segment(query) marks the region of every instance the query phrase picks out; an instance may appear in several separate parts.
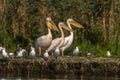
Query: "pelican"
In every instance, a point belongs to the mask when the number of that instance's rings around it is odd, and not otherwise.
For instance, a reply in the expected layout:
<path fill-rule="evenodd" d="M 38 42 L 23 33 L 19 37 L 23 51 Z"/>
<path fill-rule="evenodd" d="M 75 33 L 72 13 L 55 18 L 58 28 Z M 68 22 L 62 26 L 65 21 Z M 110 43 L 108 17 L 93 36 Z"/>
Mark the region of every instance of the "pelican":
<path fill-rule="evenodd" d="M 48 27 L 48 34 L 40 37 L 38 39 L 37 37 L 36 44 L 36 48 L 41 55 L 41 49 L 43 49 L 43 50 L 48 48 L 50 45 L 52 41 L 52 36 L 51 29 L 55 30 L 56 31 L 60 31 L 58 29 L 50 17 L 49 16 L 46 20 L 46 23 Z"/>
<path fill-rule="evenodd" d="M 35 48 L 31 46 L 31 52 L 30 50 L 29 56 L 30 58 L 34 58 L 36 54 L 35 49 Z"/>
<path fill-rule="evenodd" d="M 67 30 L 68 31 L 72 31 L 69 27 L 62 22 L 61 21 L 58 25 L 59 28 L 61 33 L 61 37 L 57 38 L 53 40 L 52 41 L 50 47 L 47 49 L 49 53 L 49 51 L 59 48 L 58 49 L 63 45 L 64 41 L 64 34 L 63 29 Z M 56 52 L 55 51 L 55 53 L 56 53 Z"/>
<path fill-rule="evenodd" d="M 111 57 L 111 55 L 110 51 L 107 51 L 107 52 L 106 56 L 109 57 Z"/>
<path fill-rule="evenodd" d="M 7 53 L 5 48 L 2 48 L 2 56 L 5 58 L 9 58 L 9 57 L 8 53 Z"/>
<path fill-rule="evenodd" d="M 76 47 L 73 51 L 73 55 L 78 55 L 79 53 L 79 49 L 76 45 Z"/>
<path fill-rule="evenodd" d="M 74 37 L 73 31 L 70 31 L 70 35 L 66 37 L 65 36 L 65 40 L 64 43 L 60 49 L 62 52 L 62 57 L 64 54 L 64 50 L 70 47 L 73 41 L 73 37 Z M 84 27 L 72 19 L 67 19 L 67 24 L 70 29 L 72 29 L 71 25 L 73 25 L 75 27 L 80 28 L 84 28 Z"/>
<path fill-rule="evenodd" d="M 47 61 L 49 57 L 48 51 L 47 49 L 43 55 L 43 59 L 46 61 Z"/>

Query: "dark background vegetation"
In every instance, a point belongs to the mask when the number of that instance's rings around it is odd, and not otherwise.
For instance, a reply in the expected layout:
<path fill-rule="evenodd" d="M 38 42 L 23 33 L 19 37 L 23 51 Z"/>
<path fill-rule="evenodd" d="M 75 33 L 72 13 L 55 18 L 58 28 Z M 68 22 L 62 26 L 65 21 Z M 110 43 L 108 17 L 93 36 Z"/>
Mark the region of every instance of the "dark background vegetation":
<path fill-rule="evenodd" d="M 84 53 L 84 52 L 89 51 L 94 54 L 97 55 L 105 55 L 106 51 L 110 50 L 113 55 L 119 55 L 120 53 L 120 0 L 0 0 L 0 44 L 5 47 L 10 51 L 12 51 L 16 49 L 16 45 L 18 44 L 25 48 L 30 44 L 36 45 L 35 44 L 35 40 L 39 37 L 45 34 L 47 34 L 47 28 L 46 23 L 45 21 L 46 17 L 50 16 L 57 26 L 60 21 L 62 21 L 65 23 L 68 18 L 72 18 L 76 21 L 78 22 L 85 27 L 85 31 L 84 31 L 80 29 L 73 28 L 75 34 L 74 38 L 75 38 L 73 43 L 71 47 L 67 50 L 69 51 L 76 46 L 79 46 L 80 50 Z M 60 34 L 56 32 L 53 32 L 53 38 L 54 38 Z M 66 34 L 68 34 L 67 31 Z"/>

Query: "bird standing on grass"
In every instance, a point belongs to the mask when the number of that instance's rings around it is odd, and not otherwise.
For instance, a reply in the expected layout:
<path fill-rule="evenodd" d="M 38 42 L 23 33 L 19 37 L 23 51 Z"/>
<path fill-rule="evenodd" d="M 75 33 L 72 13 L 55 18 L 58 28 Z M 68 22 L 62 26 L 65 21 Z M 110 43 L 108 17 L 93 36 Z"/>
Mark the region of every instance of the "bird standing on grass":
<path fill-rule="evenodd" d="M 74 39 L 74 35 L 73 31 L 70 31 L 70 35 L 66 37 L 65 36 L 64 44 L 63 44 L 61 48 L 60 46 L 60 50 L 62 51 L 62 56 L 64 56 L 64 51 L 71 46 L 72 43 Z M 72 19 L 67 19 L 67 24 L 70 29 L 72 29 L 71 25 L 73 25 L 75 27 L 80 28 L 84 28 L 84 27 Z"/>
<path fill-rule="evenodd" d="M 10 53 L 7 54 L 12 58 L 14 57 L 15 53 L 12 52 Z"/>
<path fill-rule="evenodd" d="M 36 52 L 35 53 L 35 48 L 31 46 L 30 52 L 29 55 L 30 58 L 35 58 Z"/>
<path fill-rule="evenodd" d="M 16 58 L 20 58 L 23 57 L 23 53 L 27 51 L 26 50 L 21 48 L 17 53 L 17 54 Z"/>
<path fill-rule="evenodd" d="M 53 52 L 53 56 L 57 59 L 57 58 L 60 54 L 60 49 L 58 48 L 56 48 L 54 54 Z"/>
<path fill-rule="evenodd" d="M 111 55 L 110 51 L 107 51 L 107 52 L 106 56 L 109 57 L 111 57 Z"/>
<path fill-rule="evenodd" d="M 49 56 L 48 51 L 47 49 L 43 55 L 43 58 L 46 62 L 49 58 Z"/>
<path fill-rule="evenodd" d="M 89 52 L 88 51 L 87 56 L 90 56 L 92 54 Z"/>
<path fill-rule="evenodd" d="M 69 27 L 62 22 L 60 22 L 59 21 L 58 26 L 60 30 L 61 36 L 52 40 L 51 44 L 47 50 L 48 50 L 48 52 L 56 49 L 61 47 L 63 45 L 64 41 L 64 33 L 63 29 L 68 31 L 72 31 Z"/>
<path fill-rule="evenodd" d="M 79 53 L 79 49 L 76 45 L 76 47 L 73 51 L 73 55 L 78 55 Z"/>
<path fill-rule="evenodd" d="M 7 53 L 5 48 L 2 48 L 2 56 L 5 58 L 9 58 L 8 53 Z"/>
<path fill-rule="evenodd" d="M 42 50 L 46 50 L 51 44 L 52 40 L 52 34 L 51 30 L 58 31 L 59 32 L 58 28 L 57 27 L 54 23 L 50 17 L 49 17 L 47 18 L 46 19 L 46 24 L 48 27 L 48 34 L 46 35 L 40 36 L 42 37 L 37 38 L 36 43 L 36 50 L 37 50 L 40 55 Z"/>

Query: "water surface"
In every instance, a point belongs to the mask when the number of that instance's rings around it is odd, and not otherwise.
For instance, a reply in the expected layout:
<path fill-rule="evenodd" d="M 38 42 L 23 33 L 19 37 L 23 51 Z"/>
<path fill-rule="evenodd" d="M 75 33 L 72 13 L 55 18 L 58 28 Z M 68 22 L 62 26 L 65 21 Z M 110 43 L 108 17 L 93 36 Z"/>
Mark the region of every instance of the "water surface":
<path fill-rule="evenodd" d="M 7 74 L 0 74 L 0 80 L 29 80 L 27 79 L 32 80 L 41 80 L 41 79 L 45 80 L 48 79 L 46 80 L 53 79 L 62 79 L 77 80 L 120 80 L 120 78 L 117 76 L 111 76 L 113 77 L 109 76 L 97 76 L 99 75 L 95 76 L 95 75 L 88 76 L 77 74 L 34 74 L 30 75 L 26 74 L 14 74 L 11 73 Z"/>

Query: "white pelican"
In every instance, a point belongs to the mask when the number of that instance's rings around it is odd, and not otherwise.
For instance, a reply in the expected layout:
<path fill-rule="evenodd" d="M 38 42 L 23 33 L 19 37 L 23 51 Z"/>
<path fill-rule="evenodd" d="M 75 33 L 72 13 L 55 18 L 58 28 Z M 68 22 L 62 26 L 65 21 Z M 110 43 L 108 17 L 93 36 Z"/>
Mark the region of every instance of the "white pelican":
<path fill-rule="evenodd" d="M 70 31 L 70 35 L 66 37 L 65 36 L 65 40 L 64 43 L 60 49 L 62 52 L 62 57 L 64 54 L 64 50 L 70 47 L 73 41 L 73 37 L 74 37 L 73 31 Z M 85 28 L 83 26 L 76 22 L 72 19 L 68 19 L 67 22 L 68 27 L 71 29 L 72 29 L 71 26 L 72 25 L 78 28 Z"/>
<path fill-rule="evenodd" d="M 64 41 L 64 33 L 62 29 L 64 29 L 68 31 L 72 31 L 69 27 L 62 22 L 61 21 L 58 25 L 59 28 L 61 33 L 61 37 L 57 38 L 53 40 L 52 41 L 50 47 L 46 50 L 48 50 L 48 52 L 52 50 L 54 50 L 61 47 L 63 45 Z"/>
<path fill-rule="evenodd" d="M 73 51 L 73 55 L 78 55 L 79 53 L 79 49 L 76 45 L 76 47 Z"/>
<path fill-rule="evenodd" d="M 35 49 L 35 48 L 31 46 L 30 52 L 29 55 L 30 58 L 34 58 L 36 54 Z"/>
<path fill-rule="evenodd" d="M 2 48 L 2 56 L 5 58 L 9 58 L 8 53 L 7 53 L 5 48 Z"/>
<path fill-rule="evenodd" d="M 58 48 L 56 48 L 54 53 L 53 54 L 53 55 L 56 59 L 60 54 L 60 49 Z"/>
<path fill-rule="evenodd" d="M 20 49 L 20 50 L 17 54 L 16 58 L 20 58 L 23 57 L 23 53 L 27 51 L 24 49 Z"/>
<path fill-rule="evenodd" d="M 48 51 L 47 49 L 43 55 L 43 59 L 46 61 L 47 61 L 49 57 Z"/>
<path fill-rule="evenodd" d="M 46 50 L 50 45 L 52 41 L 52 36 L 51 29 L 52 29 L 56 31 L 60 31 L 58 29 L 50 17 L 49 16 L 46 20 L 46 23 L 48 27 L 48 34 L 40 37 L 38 39 L 37 37 L 36 44 L 36 48 L 41 55 L 41 49 Z"/>
<path fill-rule="evenodd" d="M 111 57 L 111 55 L 110 51 L 107 51 L 107 52 L 106 56 L 109 57 Z"/>

